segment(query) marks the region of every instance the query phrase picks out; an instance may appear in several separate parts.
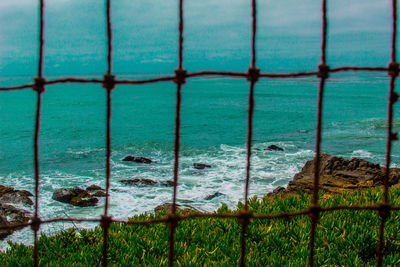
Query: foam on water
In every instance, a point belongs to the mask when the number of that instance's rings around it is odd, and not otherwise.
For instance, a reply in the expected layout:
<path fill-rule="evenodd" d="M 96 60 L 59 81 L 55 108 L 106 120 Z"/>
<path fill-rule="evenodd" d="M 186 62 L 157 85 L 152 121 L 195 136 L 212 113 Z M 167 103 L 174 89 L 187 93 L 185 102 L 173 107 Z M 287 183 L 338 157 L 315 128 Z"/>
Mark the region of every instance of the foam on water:
<path fill-rule="evenodd" d="M 246 146 L 233 146 L 224 144 L 201 151 L 197 149 L 181 151 L 178 196 L 178 203 L 187 203 L 201 211 L 214 211 L 224 203 L 233 209 L 239 201 L 243 201 L 245 177 L 246 155 Z M 154 151 L 148 156 L 159 162 L 152 164 L 141 164 L 121 161 L 122 155 L 126 155 L 125 151 L 115 150 L 112 162 L 112 177 L 110 197 L 110 212 L 115 218 L 126 219 L 131 216 L 147 212 L 151 214 L 156 206 L 172 200 L 172 187 L 158 186 L 141 186 L 125 185 L 118 182 L 123 179 L 146 178 L 161 181 L 172 180 L 173 162 L 170 151 Z M 285 152 L 262 150 L 272 143 L 258 143 L 254 147 L 261 150 L 253 150 L 251 175 L 249 196 L 257 195 L 261 197 L 278 186 L 285 186 L 295 173 L 299 171 L 306 161 L 313 157 L 313 151 L 298 149 L 292 142 L 279 142 L 275 144 L 285 149 Z M 60 187 L 86 186 L 96 184 L 104 187 L 104 169 L 91 170 L 92 175 L 83 176 L 59 171 L 49 172 L 43 172 L 41 176 L 40 193 L 40 214 L 42 218 L 73 217 L 96 217 L 104 213 L 104 199 L 100 199 L 98 206 L 85 208 L 72 206 L 55 201 L 51 199 L 53 192 Z M 21 189 L 33 191 L 33 175 L 15 172 L 5 177 L 1 177 L 1 183 Z M 32 244 L 32 233 L 28 228 L 13 234 L 6 239 L 11 241 Z M 66 228 L 75 227 L 70 223 L 60 223 L 49 225 L 45 225 L 40 229 L 43 233 L 52 234 Z M 88 148 L 81 151 L 68 151 L 66 152 L 83 158 L 94 151 Z M 213 167 L 199 170 L 192 167 L 195 162 L 206 163 Z M 209 201 L 204 198 L 217 192 L 224 194 Z M 79 223 L 79 227 L 90 228 L 97 224 L 89 223 Z M 1 248 L 5 249 L 8 245 L 3 240 Z M 33 206 L 27 209 L 33 212 Z"/>

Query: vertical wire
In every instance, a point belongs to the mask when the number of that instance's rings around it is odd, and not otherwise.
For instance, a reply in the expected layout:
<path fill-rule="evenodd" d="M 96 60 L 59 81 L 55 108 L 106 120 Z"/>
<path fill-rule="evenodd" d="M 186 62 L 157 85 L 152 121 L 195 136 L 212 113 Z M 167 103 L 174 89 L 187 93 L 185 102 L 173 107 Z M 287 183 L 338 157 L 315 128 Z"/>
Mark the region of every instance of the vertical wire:
<path fill-rule="evenodd" d="M 39 39 L 40 37 L 39 44 L 39 52 L 38 71 L 38 76 L 41 77 L 42 77 L 43 73 L 43 66 L 44 48 L 44 0 L 40 0 L 40 11 L 39 17 L 40 15 L 40 26 L 39 24 L 40 29 L 40 33 Z"/>
<path fill-rule="evenodd" d="M 177 191 L 179 176 L 179 159 L 180 149 L 181 115 L 181 108 L 182 96 L 181 91 L 184 77 L 180 74 L 184 73 L 183 66 L 183 45 L 184 37 L 183 39 L 184 25 L 183 4 L 183 0 L 179 0 L 179 42 L 178 68 L 176 71 L 176 76 L 177 89 L 176 94 L 175 121 L 174 144 L 174 164 L 173 177 L 174 181 L 173 194 L 173 200 L 172 205 L 171 214 L 169 241 L 169 266 L 173 267 L 174 261 L 174 257 L 175 249 L 174 251 L 175 241 L 175 232 L 177 225 L 177 221 L 175 217 L 176 211 L 176 205 Z"/>
<path fill-rule="evenodd" d="M 34 141 L 34 161 L 35 183 L 35 208 L 34 223 L 36 224 L 34 227 L 34 250 L 33 254 L 34 260 L 34 267 L 38 266 L 39 261 L 38 254 L 38 233 L 40 225 L 39 210 L 39 191 L 40 173 L 39 142 L 40 134 L 41 118 L 42 94 L 44 89 L 43 84 L 39 85 L 37 84 L 39 80 L 43 80 L 43 68 L 44 46 L 44 0 L 40 0 L 39 5 L 39 49 L 38 72 L 38 77 L 35 82 L 40 88 L 36 86 L 37 92 L 37 101 L 35 122 Z"/>
<path fill-rule="evenodd" d="M 256 66 L 256 40 L 257 22 L 257 5 L 256 0 L 252 0 L 252 55 L 251 64 L 252 68 L 255 68 Z"/>
<path fill-rule="evenodd" d="M 112 154 L 111 147 L 111 92 L 112 88 L 106 88 L 107 92 L 107 111 L 106 124 L 107 122 L 106 129 L 106 191 L 105 212 L 104 210 L 105 215 L 108 215 L 109 201 L 109 192 L 111 172 L 111 152 Z M 110 0 L 107 0 L 106 8 L 107 18 L 107 33 L 108 43 L 107 66 L 107 75 L 111 75 L 112 67 L 112 46 L 111 17 L 111 13 Z"/>
<path fill-rule="evenodd" d="M 394 92 L 395 88 L 395 84 L 397 73 L 391 72 L 390 67 L 397 67 L 396 53 L 397 33 L 397 0 L 392 0 L 392 32 L 391 55 L 391 62 L 389 66 L 389 73 L 391 76 L 389 88 L 387 111 L 387 133 L 386 146 L 385 169 L 384 184 L 383 203 L 380 204 L 383 209 L 386 206 L 388 209 L 384 211 L 381 211 L 381 221 L 379 229 L 379 236 L 377 256 L 377 265 L 378 267 L 382 266 L 383 257 L 384 251 L 384 240 L 385 222 L 389 214 L 385 212 L 390 212 L 390 207 L 388 201 L 389 182 L 390 168 L 392 145 L 392 141 L 394 140 L 393 127 L 392 128 L 393 120 L 393 106 L 396 101 L 395 98 L 396 93 Z"/>
<path fill-rule="evenodd" d="M 178 80 L 177 82 L 176 101 L 176 105 L 175 112 L 176 110 L 175 124 L 174 147 L 174 168 L 173 173 L 174 177 L 173 200 L 172 213 L 175 214 L 176 212 L 176 207 L 177 187 L 179 172 L 179 162 L 180 142 L 181 120 L 181 93 L 182 81 Z M 183 20 L 183 0 L 179 0 L 179 55 L 179 59 L 178 70 L 182 70 L 183 64 L 183 32 L 184 28 L 183 27 L 184 23 Z"/>
<path fill-rule="evenodd" d="M 391 58 L 392 62 L 397 62 L 396 57 L 397 57 L 396 53 L 397 35 L 397 0 L 392 0 L 392 35 L 391 54 Z"/>
<path fill-rule="evenodd" d="M 250 178 L 251 160 L 252 151 L 251 150 L 252 145 L 253 129 L 253 118 L 255 101 L 254 98 L 254 93 L 255 81 L 251 81 L 250 84 L 248 100 L 248 116 L 247 121 L 248 119 L 247 128 L 247 142 L 246 146 L 247 150 L 246 165 L 246 170 L 245 191 L 245 197 L 244 204 L 245 210 L 248 210 L 248 200 L 249 182 Z"/>
<path fill-rule="evenodd" d="M 106 7 L 106 11 L 107 31 L 107 46 L 108 50 L 107 59 L 107 74 L 111 74 L 112 70 L 112 34 L 111 15 L 111 0 L 107 0 Z"/>
<path fill-rule="evenodd" d="M 395 86 L 395 80 L 396 78 L 392 76 L 390 81 L 389 96 L 388 104 L 387 127 L 386 153 L 385 168 L 384 184 L 383 203 L 380 205 L 388 205 L 388 191 L 389 185 L 388 183 L 390 171 L 390 167 L 392 144 L 392 131 L 393 109 L 393 104 L 392 100 Z M 384 245 L 384 236 L 385 224 L 388 214 L 383 213 L 381 217 L 381 221 L 379 229 L 379 234 L 377 254 L 377 265 L 378 267 L 382 266 Z"/>
<path fill-rule="evenodd" d="M 107 103 L 106 126 L 106 196 L 103 220 L 107 220 L 107 222 L 103 222 L 103 267 L 106 267 L 108 263 L 108 240 L 110 223 L 110 219 L 108 215 L 109 203 L 109 197 L 111 173 L 111 156 L 112 152 L 111 141 L 111 119 L 112 113 L 111 94 L 114 84 L 110 84 L 109 78 L 112 77 L 112 36 L 111 13 L 111 0 L 106 0 L 106 12 L 107 34 L 107 72 L 105 76 L 105 87 L 107 94 Z"/>
<path fill-rule="evenodd" d="M 319 215 L 318 204 L 319 178 L 319 170 L 321 149 L 322 135 L 322 126 L 323 104 L 324 92 L 325 86 L 325 82 L 327 77 L 327 73 L 320 73 L 321 75 L 319 88 L 318 92 L 317 113 L 315 148 L 316 153 L 314 161 L 314 177 L 313 186 L 314 184 L 313 192 L 312 203 L 309 208 L 313 208 L 311 215 L 311 224 L 309 244 L 309 266 L 314 267 L 314 253 L 316 228 Z M 322 0 L 322 29 L 321 52 L 321 60 L 320 71 L 326 71 L 326 54 L 327 32 L 327 0 Z"/>
<path fill-rule="evenodd" d="M 183 35 L 184 27 L 183 8 L 183 0 L 179 0 L 179 63 L 178 68 L 181 69 L 182 69 L 183 65 Z"/>
<path fill-rule="evenodd" d="M 39 188 L 40 170 L 39 147 L 40 126 L 41 118 L 41 110 L 42 96 L 42 92 L 38 92 L 37 95 L 36 118 L 35 123 L 34 146 L 35 181 L 35 216 L 34 218 L 36 224 L 39 219 Z M 34 234 L 34 267 L 38 266 L 38 232 L 39 228 L 35 225 Z"/>
<path fill-rule="evenodd" d="M 257 81 L 255 77 L 251 77 L 250 84 L 248 100 L 247 132 L 246 149 L 247 147 L 246 166 L 246 178 L 245 182 L 244 203 L 244 209 L 246 213 L 248 210 L 248 197 L 250 176 L 252 148 L 253 130 L 253 118 L 255 102 L 254 95 L 254 89 L 256 81 Z M 257 18 L 257 7 L 256 0 L 251 0 L 252 16 L 252 27 L 251 50 L 251 66 L 249 71 L 256 71 L 256 40 Z M 249 221 L 247 220 L 242 222 L 241 239 L 240 262 L 240 266 L 245 266 L 246 246 L 246 232 Z"/>
<path fill-rule="evenodd" d="M 317 112 L 317 117 L 316 138 L 316 142 L 315 146 L 316 154 L 314 161 L 314 184 L 312 205 L 318 205 L 318 200 L 319 178 L 320 151 L 321 136 L 322 126 L 322 110 L 323 98 L 325 83 L 325 78 L 322 78 L 320 82 L 318 97 Z M 311 224 L 309 246 L 310 247 L 309 254 L 309 266 L 314 266 L 314 254 L 315 238 L 316 228 L 318 217 L 319 216 L 311 213 Z"/>
<path fill-rule="evenodd" d="M 174 153 L 175 160 L 174 161 L 174 189 L 173 196 L 172 215 L 176 215 L 176 204 L 177 186 L 178 182 L 179 162 L 180 140 L 181 116 L 181 92 L 182 84 L 178 82 L 177 86 L 176 99 L 176 107 L 175 130 Z M 175 231 L 176 226 L 175 222 L 171 222 L 170 228 L 169 243 L 169 266 L 173 266 L 174 259 Z"/>

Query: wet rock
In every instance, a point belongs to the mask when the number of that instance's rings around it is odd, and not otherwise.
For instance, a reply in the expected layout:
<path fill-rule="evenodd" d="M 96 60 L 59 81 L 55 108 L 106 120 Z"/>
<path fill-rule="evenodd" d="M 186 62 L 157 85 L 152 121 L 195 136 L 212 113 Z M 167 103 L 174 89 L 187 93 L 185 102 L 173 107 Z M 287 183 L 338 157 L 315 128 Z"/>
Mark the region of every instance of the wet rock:
<path fill-rule="evenodd" d="M 26 223 L 29 221 L 31 213 L 28 211 L 14 207 L 14 206 L 6 204 L 0 204 L 0 226 L 6 226 L 16 224 L 21 224 Z M 4 230 L 0 230 L 0 240 L 2 240 L 15 231 L 17 229 L 13 230 L 6 229 Z"/>
<path fill-rule="evenodd" d="M 3 229 L 5 230 L 0 230 L 0 240 L 2 240 L 8 236 L 8 235 L 12 234 L 12 230 L 8 229 Z M 9 222 L 8 222 L 6 217 L 0 216 L 0 226 L 8 226 L 9 224 Z"/>
<path fill-rule="evenodd" d="M 269 146 L 264 150 L 277 151 L 284 151 L 284 149 L 275 145 L 271 145 Z"/>
<path fill-rule="evenodd" d="M 0 203 L 18 204 L 22 204 L 28 206 L 30 206 L 34 204 L 32 200 L 31 201 L 30 196 L 33 196 L 33 194 L 26 190 L 17 190 L 11 187 L 0 185 Z"/>
<path fill-rule="evenodd" d="M 124 158 L 123 161 L 128 161 L 140 163 L 145 163 L 149 164 L 154 162 L 152 160 L 148 158 L 142 157 L 141 157 L 128 156 Z"/>
<path fill-rule="evenodd" d="M 86 191 L 105 191 L 105 189 L 104 189 L 99 186 L 94 184 L 95 185 L 92 185 L 86 188 Z"/>
<path fill-rule="evenodd" d="M 9 223 L 12 224 L 19 224 L 28 222 L 31 214 L 29 211 L 23 209 L 17 208 L 11 205 L 5 204 L 0 204 L 0 216 L 6 218 Z"/>
<path fill-rule="evenodd" d="M 192 211 L 197 212 L 198 210 L 193 207 L 189 205 L 183 204 L 176 204 L 176 210 L 180 212 L 186 214 L 184 213 L 194 212 Z M 158 206 L 154 209 L 155 213 L 162 212 L 160 211 L 166 210 L 171 213 L 173 204 L 171 203 L 165 203 L 163 204 Z"/>
<path fill-rule="evenodd" d="M 92 196 L 97 197 L 105 197 L 108 195 L 103 191 L 99 191 L 101 190 L 94 192 L 92 195 Z"/>
<path fill-rule="evenodd" d="M 199 169 L 211 168 L 211 165 L 209 165 L 201 163 L 193 163 L 194 168 Z"/>
<path fill-rule="evenodd" d="M 83 189 L 78 187 L 73 187 L 75 188 L 61 188 L 57 190 L 53 193 L 52 199 L 65 203 L 67 203 L 75 206 L 84 207 L 91 206 L 95 206 L 98 201 L 98 199 L 96 198 L 91 194 L 87 191 Z"/>
<path fill-rule="evenodd" d="M 128 185 L 155 185 L 158 183 L 155 181 L 150 179 L 146 179 L 145 178 L 141 179 L 134 179 L 120 180 L 121 183 Z"/>
<path fill-rule="evenodd" d="M 97 198 L 93 197 L 82 197 L 79 195 L 73 198 L 72 197 L 70 204 L 74 206 L 85 207 L 91 206 L 95 206 L 99 200 Z"/>
<path fill-rule="evenodd" d="M 75 188 L 62 188 L 58 189 L 53 193 L 52 198 L 54 200 L 66 203 L 70 203 L 73 197 L 74 197 L 86 191 L 75 186 Z"/>
<path fill-rule="evenodd" d="M 28 197 L 33 196 L 34 196 L 32 193 L 26 190 L 18 190 L 20 195 L 23 195 Z"/>
<path fill-rule="evenodd" d="M 173 187 L 175 183 L 173 182 L 175 181 L 169 180 L 165 181 L 163 181 L 162 180 L 161 185 L 166 186 L 172 186 Z"/>
<path fill-rule="evenodd" d="M 224 196 L 225 194 L 219 192 L 215 192 L 215 193 L 206 197 L 205 200 L 211 200 L 215 198 L 220 196 Z"/>
<path fill-rule="evenodd" d="M 7 218 L 7 221 L 11 224 L 19 224 L 28 222 L 30 213 L 28 211 L 16 208 L 14 206 L 5 204 L 0 206 L 0 215 L 3 217 Z"/>
<path fill-rule="evenodd" d="M 319 175 L 320 179 L 319 188 L 329 194 L 341 193 L 345 191 L 356 191 L 365 190 L 371 187 L 379 186 L 383 185 L 383 181 L 386 169 L 378 164 L 372 163 L 362 159 L 356 158 L 349 160 L 344 158 L 322 153 L 320 157 L 320 162 Z M 315 158 L 306 163 L 300 172 L 295 175 L 283 192 L 281 189 L 276 193 L 271 192 L 270 196 L 278 194 L 282 195 L 300 192 L 312 193 L 314 186 L 313 186 L 315 162 Z M 389 174 L 389 186 L 399 184 L 400 180 L 400 168 L 391 168 Z"/>

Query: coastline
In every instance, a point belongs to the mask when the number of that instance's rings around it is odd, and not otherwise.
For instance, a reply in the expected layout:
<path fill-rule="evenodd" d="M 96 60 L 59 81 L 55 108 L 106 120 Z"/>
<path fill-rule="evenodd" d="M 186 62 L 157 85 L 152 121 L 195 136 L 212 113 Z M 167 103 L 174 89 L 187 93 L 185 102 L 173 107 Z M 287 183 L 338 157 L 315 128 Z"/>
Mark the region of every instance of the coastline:
<path fill-rule="evenodd" d="M 377 164 L 356 158 L 350 160 L 326 154 L 321 154 L 320 182 L 320 190 L 325 192 L 325 197 L 343 192 L 364 191 L 372 187 L 382 186 L 385 169 Z M 19 190 L 12 188 L 2 186 L 0 192 L 0 201 L 2 209 L 0 209 L 0 219 L 2 219 L 2 225 L 8 225 L 14 223 L 25 223 L 29 221 L 30 213 L 20 205 L 32 206 L 31 193 L 25 190 Z M 306 162 L 301 171 L 295 175 L 286 188 L 279 186 L 272 191 L 263 195 L 270 198 L 277 196 L 284 197 L 301 193 L 306 193 L 308 194 L 312 192 L 314 161 L 311 160 Z M 77 202 L 79 207 L 92 206 L 97 206 L 97 201 L 93 202 L 93 197 L 105 197 L 104 190 L 100 187 L 92 185 L 88 187 L 88 191 L 83 190 L 79 191 L 85 198 L 90 199 L 89 202 Z M 185 212 L 195 211 L 200 213 L 203 211 L 191 206 L 190 200 L 180 199 L 178 210 Z M 391 168 L 389 184 L 392 185 L 399 184 L 400 178 L 400 168 Z M 172 207 L 170 203 L 166 202 L 154 208 L 154 213 L 158 213 L 163 209 Z M 153 184 L 148 181 L 143 181 L 148 184 L 140 184 L 141 180 L 135 179 L 133 185 L 138 186 L 147 186 L 151 187 Z M 210 201 L 215 198 L 225 195 L 219 192 L 215 192 L 207 197 Z M 12 232 L 2 231 L 3 238 L 11 234 Z M 58 201 L 54 196 L 57 191 L 53 194 L 53 200 Z M 72 203 L 67 201 L 60 200 L 64 203 Z M 15 218 L 7 222 L 7 218 Z M 70 193 L 77 189 L 71 188 Z M 67 187 L 64 192 L 69 192 Z M 71 195 L 68 200 L 73 200 Z M 17 207 L 12 207 L 15 203 Z"/>

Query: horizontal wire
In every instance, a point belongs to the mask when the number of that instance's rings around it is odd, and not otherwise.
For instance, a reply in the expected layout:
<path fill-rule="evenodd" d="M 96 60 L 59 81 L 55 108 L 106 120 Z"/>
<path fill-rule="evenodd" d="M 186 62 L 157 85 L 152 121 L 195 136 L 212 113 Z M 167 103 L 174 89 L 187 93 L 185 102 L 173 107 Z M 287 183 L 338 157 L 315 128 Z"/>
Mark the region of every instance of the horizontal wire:
<path fill-rule="evenodd" d="M 242 218 L 243 215 L 239 214 L 223 213 L 203 213 L 199 212 L 197 213 L 193 213 L 181 215 L 177 214 L 175 218 L 179 221 L 194 219 L 220 218 L 221 219 L 237 219 Z M 304 209 L 304 210 L 274 214 L 246 214 L 249 218 L 256 219 L 276 219 L 287 218 L 309 214 L 312 212 L 308 209 Z M 344 205 L 337 205 L 339 206 L 325 207 L 320 207 L 320 213 L 344 210 L 380 210 L 381 206 Z M 111 223 L 118 223 L 130 225 L 145 225 L 162 223 L 166 223 L 170 221 L 169 217 L 160 218 L 147 220 L 133 220 L 111 219 Z M 45 224 L 61 222 L 101 222 L 102 218 L 65 218 L 56 218 L 41 220 L 39 224 Z M 18 224 L 13 224 L 6 226 L 0 226 L 0 230 L 11 230 L 26 227 L 32 225 L 31 221 L 26 223 Z M 394 206 L 389 209 L 396 211 L 400 210 L 400 206 Z"/>
<path fill-rule="evenodd" d="M 245 72 L 213 71 L 209 70 L 199 71 L 186 74 L 185 78 L 204 77 L 209 76 L 241 78 L 247 78 L 249 74 Z M 317 71 L 312 71 L 308 72 L 279 73 L 260 73 L 259 78 L 272 78 L 276 79 L 308 77 L 316 76 L 320 73 Z M 100 84 L 104 83 L 104 79 L 89 79 L 74 77 L 63 78 L 45 81 L 43 85 L 51 85 L 67 83 L 95 83 Z M 173 81 L 176 76 L 164 76 L 160 77 L 140 80 L 126 79 L 115 80 L 115 84 L 121 84 L 119 85 L 129 84 L 133 85 L 138 84 L 144 84 L 168 81 Z M 367 67 L 345 66 L 333 68 L 327 72 L 334 73 L 352 71 L 384 72 L 390 70 L 386 67 Z M 33 83 L 20 85 L 0 87 L 0 91 L 9 91 L 26 89 L 31 88 L 36 84 Z"/>

